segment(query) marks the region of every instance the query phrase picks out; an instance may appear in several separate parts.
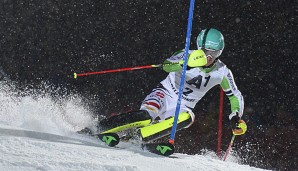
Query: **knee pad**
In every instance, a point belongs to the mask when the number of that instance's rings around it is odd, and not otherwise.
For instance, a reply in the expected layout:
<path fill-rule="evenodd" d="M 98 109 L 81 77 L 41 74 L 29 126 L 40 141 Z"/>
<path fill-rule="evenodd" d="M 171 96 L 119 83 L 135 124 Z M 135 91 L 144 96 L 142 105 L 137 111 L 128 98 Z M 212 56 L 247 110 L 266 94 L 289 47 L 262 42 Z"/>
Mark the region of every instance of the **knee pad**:
<path fill-rule="evenodd" d="M 170 134 L 171 132 L 174 120 L 174 117 L 171 117 L 161 121 L 160 122 L 149 125 L 142 128 L 140 128 L 140 133 L 144 142 L 149 142 L 165 136 Z M 182 112 L 178 117 L 177 130 L 180 130 L 184 128 L 188 128 L 194 121 L 194 115 L 191 111 L 190 113 L 186 112 Z"/>

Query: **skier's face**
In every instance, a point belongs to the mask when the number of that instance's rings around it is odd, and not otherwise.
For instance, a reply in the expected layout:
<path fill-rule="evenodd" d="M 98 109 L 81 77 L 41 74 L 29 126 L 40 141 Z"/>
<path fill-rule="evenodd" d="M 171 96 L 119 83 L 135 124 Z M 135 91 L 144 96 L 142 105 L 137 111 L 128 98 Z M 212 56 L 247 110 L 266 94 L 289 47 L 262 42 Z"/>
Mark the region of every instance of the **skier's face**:
<path fill-rule="evenodd" d="M 215 50 L 202 48 L 202 49 L 206 55 L 207 56 L 212 56 L 213 59 L 214 57 L 214 59 L 220 56 L 221 52 L 221 50 Z"/>
<path fill-rule="evenodd" d="M 207 67 L 214 63 L 215 59 L 216 58 L 214 58 L 210 55 L 208 55 L 207 58 L 207 64 L 205 66 Z"/>
<path fill-rule="evenodd" d="M 220 57 L 221 51 L 219 50 L 211 50 L 203 48 L 202 49 L 206 55 L 207 57 L 207 64 L 205 66 L 207 67 L 213 64 L 215 60 L 219 55 Z"/>

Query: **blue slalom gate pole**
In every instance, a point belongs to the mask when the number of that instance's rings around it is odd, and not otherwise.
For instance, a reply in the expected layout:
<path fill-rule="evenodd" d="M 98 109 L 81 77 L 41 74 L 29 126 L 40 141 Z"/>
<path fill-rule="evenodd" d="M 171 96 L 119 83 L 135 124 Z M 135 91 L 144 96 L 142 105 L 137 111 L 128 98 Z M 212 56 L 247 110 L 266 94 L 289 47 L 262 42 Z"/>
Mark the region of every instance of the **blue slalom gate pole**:
<path fill-rule="evenodd" d="M 177 122 L 179 114 L 181 102 L 182 95 L 184 88 L 185 75 L 187 66 L 188 57 L 188 53 L 190 44 L 190 40 L 192 27 L 193 13 L 195 0 L 190 0 L 190 3 L 188 21 L 187 30 L 185 47 L 184 60 L 182 72 L 182 76 L 181 76 L 179 92 L 178 97 L 175 114 L 174 121 L 173 125 L 169 142 L 172 144 L 174 144 L 174 140 L 177 127 Z"/>

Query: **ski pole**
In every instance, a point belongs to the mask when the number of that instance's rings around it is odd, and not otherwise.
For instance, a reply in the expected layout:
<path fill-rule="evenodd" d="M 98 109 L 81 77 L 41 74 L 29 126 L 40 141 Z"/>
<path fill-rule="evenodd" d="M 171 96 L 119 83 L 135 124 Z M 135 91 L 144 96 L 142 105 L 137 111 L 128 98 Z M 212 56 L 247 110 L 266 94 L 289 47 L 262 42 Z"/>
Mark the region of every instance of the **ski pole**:
<path fill-rule="evenodd" d="M 231 149 L 234 142 L 235 137 L 234 133 L 233 135 L 230 142 L 229 146 L 224 156 L 223 161 L 225 161 Z"/>
<path fill-rule="evenodd" d="M 175 113 L 174 120 L 169 141 L 169 143 L 174 144 L 174 140 L 177 128 L 177 125 L 180 108 L 182 95 L 184 88 L 184 84 L 186 71 L 188 58 L 188 54 L 190 43 L 190 39 L 192 27 L 193 13 L 194 8 L 195 0 L 190 0 L 189 14 L 188 19 L 187 31 L 186 38 L 185 46 L 184 61 L 182 71 L 182 75 L 181 75 L 179 92 L 178 97 Z"/>
<path fill-rule="evenodd" d="M 78 75 L 78 73 L 74 73 L 74 78 L 76 79 L 78 77 L 93 75 L 97 75 L 101 74 L 112 73 L 118 72 L 129 71 L 143 69 L 153 68 L 157 68 L 162 66 L 162 64 L 159 64 L 155 65 L 151 65 L 139 66 L 135 67 L 123 68 L 116 69 L 106 70 L 94 72 L 79 73 Z"/>

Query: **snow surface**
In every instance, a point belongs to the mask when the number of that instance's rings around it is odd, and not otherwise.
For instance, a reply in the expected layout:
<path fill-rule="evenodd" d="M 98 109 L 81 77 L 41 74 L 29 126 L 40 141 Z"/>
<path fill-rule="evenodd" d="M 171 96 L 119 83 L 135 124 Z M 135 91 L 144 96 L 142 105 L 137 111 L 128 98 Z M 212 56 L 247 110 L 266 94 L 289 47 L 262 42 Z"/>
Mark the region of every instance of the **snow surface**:
<path fill-rule="evenodd" d="M 41 95 L 20 95 L 4 85 L 0 84 L 0 101 L 1 105 L 0 110 L 0 171 L 11 171 L 18 170 L 22 171 L 39 170 L 45 171 L 50 170 L 56 171 L 61 170 L 76 170 L 85 171 L 89 170 L 110 171 L 171 171 L 175 170 L 184 171 L 196 171 L 200 170 L 205 171 L 242 171 L 246 170 L 251 171 L 264 170 L 261 169 L 239 164 L 237 157 L 231 154 L 225 162 L 220 160 L 211 152 L 204 155 L 188 155 L 175 153 L 173 158 L 163 157 L 143 151 L 136 145 L 129 143 L 120 143 L 118 148 L 112 148 L 106 146 L 94 138 L 76 134 L 75 132 L 88 125 L 92 122 L 88 108 L 84 107 L 81 99 L 77 96 L 67 97 L 63 97 L 59 100 L 50 97 L 45 94 Z"/>

